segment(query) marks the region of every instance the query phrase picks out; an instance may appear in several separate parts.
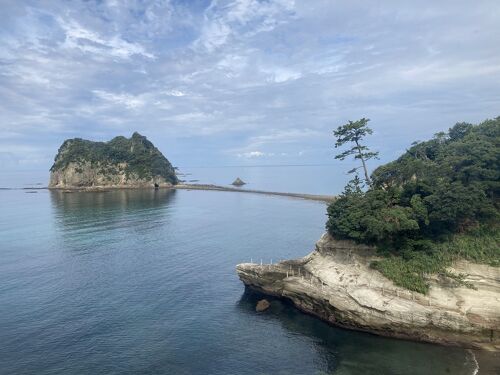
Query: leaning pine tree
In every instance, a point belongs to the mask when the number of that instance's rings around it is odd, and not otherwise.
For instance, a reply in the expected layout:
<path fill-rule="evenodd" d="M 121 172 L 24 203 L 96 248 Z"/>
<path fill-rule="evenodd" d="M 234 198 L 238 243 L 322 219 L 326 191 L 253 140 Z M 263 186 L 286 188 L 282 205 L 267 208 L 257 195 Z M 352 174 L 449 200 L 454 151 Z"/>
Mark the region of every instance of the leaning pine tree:
<path fill-rule="evenodd" d="M 346 144 L 352 144 L 351 148 L 335 156 L 335 159 L 343 160 L 352 155 L 357 159 L 361 160 L 362 165 L 349 171 L 349 173 L 355 173 L 358 169 L 362 167 L 364 172 L 366 184 L 371 187 L 372 185 L 367 169 L 366 162 L 371 159 L 378 157 L 378 152 L 369 151 L 368 147 L 363 145 L 362 142 L 365 136 L 373 133 L 372 129 L 367 125 L 370 120 L 365 118 L 363 118 L 357 121 L 350 121 L 346 124 L 338 127 L 334 132 L 334 134 L 337 139 L 335 145 L 335 149 Z"/>

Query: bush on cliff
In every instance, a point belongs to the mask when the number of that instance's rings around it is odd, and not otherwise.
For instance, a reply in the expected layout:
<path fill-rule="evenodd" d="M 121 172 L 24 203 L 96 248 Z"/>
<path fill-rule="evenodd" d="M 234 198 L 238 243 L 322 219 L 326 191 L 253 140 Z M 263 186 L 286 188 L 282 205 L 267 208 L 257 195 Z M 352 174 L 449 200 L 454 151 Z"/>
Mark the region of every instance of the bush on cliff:
<path fill-rule="evenodd" d="M 397 160 L 377 168 L 371 175 L 372 186 L 364 192 L 360 179 L 354 178 L 339 198 L 328 207 L 327 229 L 335 238 L 348 239 L 375 246 L 390 257 L 374 264 L 376 268 L 400 285 L 422 292 L 426 291 L 425 275 L 431 273 L 445 273 L 445 267 L 458 256 L 496 265 L 500 265 L 500 245 L 498 233 L 500 177 L 500 117 L 477 125 L 458 123 L 446 133 L 439 133 L 429 141 L 414 143 L 410 149 Z"/>

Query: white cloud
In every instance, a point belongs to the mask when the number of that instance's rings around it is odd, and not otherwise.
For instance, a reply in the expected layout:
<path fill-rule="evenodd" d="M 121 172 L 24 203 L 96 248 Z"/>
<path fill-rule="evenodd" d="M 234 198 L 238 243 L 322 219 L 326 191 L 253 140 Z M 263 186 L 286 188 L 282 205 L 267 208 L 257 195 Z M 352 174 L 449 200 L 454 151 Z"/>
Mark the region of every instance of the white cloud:
<path fill-rule="evenodd" d="M 259 158 L 264 157 L 269 155 L 265 153 L 260 151 L 249 151 L 251 152 L 247 152 L 238 154 L 236 155 L 240 158 L 245 158 L 250 159 L 255 158 Z"/>
<path fill-rule="evenodd" d="M 292 14 L 295 6 L 294 1 L 284 0 L 271 0 L 267 1 L 249 0 L 221 1 L 213 0 L 211 4 L 204 13 L 204 20 L 199 37 L 193 44 L 194 48 L 198 49 L 202 47 L 208 52 L 212 52 L 228 43 L 233 38 L 238 39 L 252 37 L 261 32 L 270 32 L 279 25 L 287 21 Z"/>
<path fill-rule="evenodd" d="M 78 49 L 83 52 L 103 56 L 107 56 L 124 59 L 128 59 L 136 54 L 151 59 L 155 59 L 154 55 L 146 51 L 141 44 L 129 42 L 123 39 L 118 34 L 108 38 L 105 38 L 95 31 L 92 31 L 82 26 L 76 21 L 72 19 L 66 20 L 59 16 L 57 20 L 60 26 L 65 31 L 65 40 L 63 44 L 63 48 L 74 49 Z"/>
<path fill-rule="evenodd" d="M 261 0 L 213 0 L 208 8 L 204 2 L 153 1 L 73 2 L 54 0 L 45 3 L 13 1 L 2 4 L 0 36 L 0 135 L 4 142 L 51 145 L 40 149 L 42 153 L 49 148 L 48 160 L 63 139 L 76 136 L 105 139 L 137 130 L 153 137 L 154 142 L 176 156 L 178 164 L 231 164 L 234 160 L 276 158 L 282 157 L 291 162 L 330 162 L 333 156 L 331 130 L 348 120 L 369 116 L 375 131 L 370 146 L 390 155 L 417 139 L 424 139 L 458 121 L 476 122 L 497 115 L 500 107 L 500 51 L 497 46 L 500 35 L 497 9 L 488 2 L 400 2 L 388 5 L 375 5 L 356 2 Z"/>
<path fill-rule="evenodd" d="M 137 109 L 145 105 L 145 101 L 139 96 L 135 96 L 130 94 L 124 93 L 114 93 L 108 92 L 101 90 L 93 90 L 92 92 L 99 98 L 114 104 L 122 105 L 129 109 Z"/>
<path fill-rule="evenodd" d="M 186 95 L 186 93 L 180 90 L 170 90 L 168 91 L 164 91 L 163 93 L 169 96 L 180 97 L 182 97 Z"/>
<path fill-rule="evenodd" d="M 317 137 L 321 137 L 325 134 L 321 131 L 306 128 L 304 129 L 288 129 L 282 130 L 276 129 L 268 131 L 267 134 L 260 135 L 251 137 L 249 140 L 253 147 L 257 145 L 284 143 L 298 142 L 306 138 Z"/>
<path fill-rule="evenodd" d="M 270 69 L 267 68 L 262 70 L 268 75 L 268 81 L 279 83 L 296 80 L 302 77 L 302 74 L 299 72 L 291 69 L 279 67 L 274 68 Z"/>

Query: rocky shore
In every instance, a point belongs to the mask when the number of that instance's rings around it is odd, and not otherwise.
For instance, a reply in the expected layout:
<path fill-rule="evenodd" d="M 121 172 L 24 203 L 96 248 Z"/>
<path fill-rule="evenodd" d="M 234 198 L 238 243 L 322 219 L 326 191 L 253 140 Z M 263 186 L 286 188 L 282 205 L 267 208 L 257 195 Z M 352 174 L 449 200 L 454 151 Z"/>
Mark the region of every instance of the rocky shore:
<path fill-rule="evenodd" d="M 152 178 L 141 178 L 133 174 L 129 175 L 126 171 L 127 166 L 125 162 L 117 165 L 106 165 L 106 168 L 102 168 L 93 166 L 89 162 L 81 163 L 74 163 L 70 162 L 63 170 L 58 170 L 52 171 L 50 175 L 49 188 L 56 189 L 98 191 L 104 189 L 131 188 L 145 188 L 164 187 L 173 187 L 172 183 L 159 176 Z"/>
<path fill-rule="evenodd" d="M 468 288 L 438 277 L 432 279 L 429 293 L 424 295 L 396 286 L 376 270 L 370 268 L 370 263 L 377 258 L 374 249 L 347 241 L 338 241 L 326 234 L 316 243 L 316 249 L 304 258 L 282 262 L 274 265 L 246 263 L 237 265 L 237 273 L 246 286 L 262 293 L 290 300 L 299 309 L 338 326 L 369 332 L 385 336 L 495 351 L 500 351 L 500 268 L 460 261 L 449 271 L 467 275 L 465 280 L 475 288 Z"/>

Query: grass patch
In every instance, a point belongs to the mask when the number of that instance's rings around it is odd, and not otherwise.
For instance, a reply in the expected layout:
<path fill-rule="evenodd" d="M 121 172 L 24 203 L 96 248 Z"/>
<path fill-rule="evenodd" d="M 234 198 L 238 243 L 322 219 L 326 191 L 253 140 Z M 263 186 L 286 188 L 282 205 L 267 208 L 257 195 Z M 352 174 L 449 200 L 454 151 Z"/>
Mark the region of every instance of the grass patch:
<path fill-rule="evenodd" d="M 430 251 L 409 251 L 400 255 L 390 255 L 380 260 L 372 262 L 371 267 L 377 270 L 397 285 L 426 295 L 429 289 L 429 276 L 437 274 L 453 280 L 459 284 L 471 287 L 473 286 L 464 281 L 466 275 L 458 274 L 453 274 L 445 269 L 458 259 L 465 259 L 477 263 L 500 267 L 500 229 L 498 225 L 486 227 L 479 227 L 465 233 L 453 235 L 448 242 L 434 243 Z"/>

